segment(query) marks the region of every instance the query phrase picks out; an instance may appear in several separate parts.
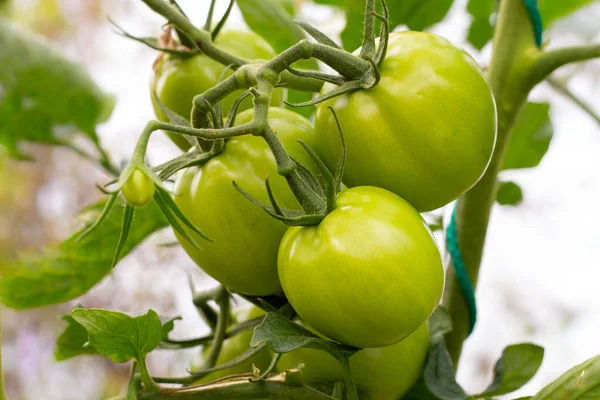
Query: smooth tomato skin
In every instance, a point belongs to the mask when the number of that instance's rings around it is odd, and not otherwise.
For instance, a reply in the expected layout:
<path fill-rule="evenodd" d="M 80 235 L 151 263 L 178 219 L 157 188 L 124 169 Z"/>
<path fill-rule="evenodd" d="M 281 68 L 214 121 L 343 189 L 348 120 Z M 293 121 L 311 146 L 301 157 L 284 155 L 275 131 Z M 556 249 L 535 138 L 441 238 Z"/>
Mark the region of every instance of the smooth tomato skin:
<path fill-rule="evenodd" d="M 363 185 L 382 187 L 399 195 L 421 212 L 438 208 L 449 203 L 474 185 L 484 173 L 489 163 L 495 145 L 497 124 L 495 101 L 490 87 L 480 68 L 468 53 L 454 46 L 445 39 L 431 33 L 415 32 L 400 32 L 390 34 L 387 56 L 381 66 L 381 81 L 372 89 L 358 91 L 321 103 L 317 110 L 315 125 L 318 141 L 317 151 L 331 168 L 338 162 L 341 146 L 336 124 L 328 107 L 332 106 L 340 120 L 348 150 L 344 181 L 349 187 Z M 323 92 L 331 90 L 335 85 L 324 84 Z"/>
<path fill-rule="evenodd" d="M 155 193 L 156 188 L 154 183 L 145 173 L 138 169 L 135 169 L 128 178 L 120 190 L 128 203 L 135 206 L 140 207 L 145 205 L 151 201 Z"/>
<path fill-rule="evenodd" d="M 233 291 L 247 295 L 260 296 L 282 292 L 277 272 L 277 249 L 286 230 L 286 226 L 246 199 L 232 186 L 232 180 L 258 200 L 269 204 L 264 178 L 269 177 L 276 198 L 282 207 L 298 209 L 299 205 L 284 178 L 278 175 L 273 154 L 261 137 L 245 135 L 229 139 L 224 151 L 201 167 L 189 168 L 179 175 L 174 188 L 174 200 L 187 217 L 214 241 L 208 242 L 190 232 L 202 245 L 203 251 L 199 250 L 183 238 L 178 237 L 180 243 L 193 260 L 209 275 Z M 313 147 L 315 140 L 314 129 L 310 122 L 298 114 L 288 110 L 271 107 L 269 111 L 269 122 L 290 154 L 310 169 L 315 170 L 314 164 L 297 140 L 301 139 Z M 238 115 L 236 124 L 249 123 L 254 110 L 248 110 Z"/>
<path fill-rule="evenodd" d="M 372 400 L 393 400 L 398 399 L 410 389 L 418 379 L 424 365 L 429 346 L 429 336 L 427 323 L 425 323 L 405 339 L 393 345 L 379 348 L 362 349 L 353 355 L 350 359 L 351 372 L 357 386 L 367 392 Z M 344 380 L 341 365 L 334 357 L 323 351 L 307 348 L 299 348 L 281 356 L 277 366 L 281 371 L 297 367 L 301 363 L 305 363 L 302 372 L 305 382 L 320 382 L 331 383 Z"/>
<path fill-rule="evenodd" d="M 196 384 L 208 383 L 223 377 L 236 374 L 249 373 L 253 372 L 252 366 L 253 364 L 262 371 L 268 367 L 271 361 L 272 354 L 266 347 L 249 359 L 232 367 L 217 371 L 205 376 L 196 382 Z M 216 364 L 217 366 L 227 362 L 241 355 L 250 348 L 249 344 L 254 331 L 250 329 L 224 341 Z M 235 321 L 240 322 L 258 317 L 265 314 L 264 310 L 254 306 L 250 308 L 241 310 L 235 315 Z M 211 346 L 205 346 L 192 360 L 190 366 L 190 371 L 194 372 L 199 371 L 210 352 Z"/>
<path fill-rule="evenodd" d="M 440 253 L 432 233 L 418 212 L 405 201 L 387 190 L 367 186 L 352 188 L 339 194 L 336 208 L 315 226 L 289 228 L 281 242 L 278 258 L 278 268 L 281 284 L 290 303 L 304 321 L 327 337 L 345 344 L 363 348 L 390 346 L 407 337 L 426 321 L 438 304 L 444 287 L 444 272 Z"/>
<path fill-rule="evenodd" d="M 204 55 L 197 55 L 185 59 L 169 56 L 165 56 L 157 65 L 151 81 L 151 90 L 157 93 L 160 100 L 166 107 L 184 117 L 190 119 L 193 98 L 211 88 L 217 84 L 225 66 Z M 220 32 L 215 42 L 223 50 L 242 58 L 250 60 L 269 60 L 277 54 L 263 38 L 252 32 L 229 30 Z M 223 117 L 226 118 L 235 100 L 243 91 L 239 90 L 226 97 L 222 102 L 222 109 Z M 191 145 L 180 135 L 172 133 L 167 133 L 172 140 L 183 150 L 187 150 Z M 278 106 L 282 104 L 284 93 L 284 88 L 274 89 L 271 105 Z M 151 95 L 153 107 L 157 118 L 168 123 L 168 119 L 158 106 L 153 95 Z M 240 104 L 239 111 L 243 111 L 252 107 L 252 100 L 249 96 Z"/>

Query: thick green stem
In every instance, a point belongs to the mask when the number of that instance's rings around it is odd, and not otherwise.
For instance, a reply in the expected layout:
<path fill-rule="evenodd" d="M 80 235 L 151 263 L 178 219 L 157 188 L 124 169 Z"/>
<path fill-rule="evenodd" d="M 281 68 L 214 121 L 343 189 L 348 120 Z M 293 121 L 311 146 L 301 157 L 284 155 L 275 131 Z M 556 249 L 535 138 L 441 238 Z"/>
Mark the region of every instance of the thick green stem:
<path fill-rule="evenodd" d="M 523 77 L 531 68 L 538 54 L 528 15 L 522 0 L 502 0 L 500 8 L 489 72 L 489 80 L 495 96 L 498 112 L 498 136 L 493 156 L 487 171 L 478 184 L 460 198 L 457 205 L 456 222 L 459 246 L 469 275 L 475 287 L 477 283 L 490 214 L 496 197 L 497 175 L 502 165 L 503 157 L 515 119 L 526 99 L 529 91 L 534 86 Z M 453 322 L 453 331 L 449 333 L 446 342 L 456 368 L 468 330 L 468 311 L 451 266 L 449 265 L 443 302 L 449 309 Z"/>

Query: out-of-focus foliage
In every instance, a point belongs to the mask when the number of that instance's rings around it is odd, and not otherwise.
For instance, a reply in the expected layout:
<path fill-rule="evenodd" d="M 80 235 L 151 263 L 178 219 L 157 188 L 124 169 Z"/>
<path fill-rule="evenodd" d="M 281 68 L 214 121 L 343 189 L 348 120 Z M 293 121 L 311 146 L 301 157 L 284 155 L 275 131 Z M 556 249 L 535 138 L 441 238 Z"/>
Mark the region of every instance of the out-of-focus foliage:
<path fill-rule="evenodd" d="M 70 145 L 71 135 L 81 131 L 93 142 L 97 144 L 96 125 L 110 117 L 114 104 L 114 98 L 102 92 L 94 83 L 88 73 L 79 65 L 66 59 L 42 40 L 29 32 L 2 18 L 0 22 L 0 62 L 3 66 L 0 72 L 0 145 L 4 146 L 12 157 L 27 158 L 19 149 L 19 143 L 26 141 L 57 145 Z"/>
<path fill-rule="evenodd" d="M 64 302 L 80 296 L 103 279 L 111 271 L 112 259 L 120 234 L 123 212 L 123 207 L 119 205 L 113 207 L 106 219 L 99 227 L 83 239 L 77 243 L 79 232 L 60 244 L 47 247 L 40 252 L 21 253 L 16 260 L 4 267 L 4 275 L 0 280 L 0 300 L 7 306 L 17 309 L 26 309 Z M 131 227 L 128 238 L 121 253 L 122 258 L 150 234 L 166 226 L 166 221 L 154 203 L 138 209 L 136 213 L 136 222 Z M 83 217 L 88 221 L 95 221 L 104 205 L 104 201 L 87 208 Z"/>

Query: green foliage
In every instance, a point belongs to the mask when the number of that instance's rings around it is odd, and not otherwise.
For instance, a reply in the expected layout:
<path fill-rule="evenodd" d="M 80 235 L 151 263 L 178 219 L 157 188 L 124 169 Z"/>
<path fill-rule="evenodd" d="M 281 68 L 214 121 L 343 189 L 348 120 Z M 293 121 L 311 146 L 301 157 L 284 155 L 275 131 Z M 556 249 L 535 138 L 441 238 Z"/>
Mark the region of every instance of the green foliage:
<path fill-rule="evenodd" d="M 528 343 L 523 343 L 509 346 L 505 348 L 501 357 L 497 362 L 494 369 L 494 379 L 490 386 L 482 393 L 474 397 L 477 398 L 484 398 L 501 395 L 513 392 L 521 387 L 531 380 L 538 370 L 541 365 L 545 351 L 542 347 Z"/>
<path fill-rule="evenodd" d="M 79 355 L 88 354 L 96 354 L 97 352 L 95 348 L 91 345 L 85 346 L 88 341 L 88 335 L 87 330 L 70 315 L 66 315 L 61 318 L 67 323 L 67 326 L 56 341 L 56 345 L 54 353 L 55 359 L 58 361 L 63 361 Z"/>
<path fill-rule="evenodd" d="M 396 26 L 405 25 L 411 30 L 421 31 L 441 21 L 445 16 L 452 5 L 453 0 L 431 0 L 427 1 L 417 0 L 405 0 L 399 1 L 387 1 L 390 14 L 390 29 L 394 29 Z M 344 3 L 344 9 L 346 13 L 347 22 L 341 36 L 344 48 L 352 52 L 361 45 L 362 35 L 362 26 L 364 19 L 365 1 L 361 0 L 349 0 Z M 326 4 L 342 6 L 341 1 L 331 1 Z"/>
<path fill-rule="evenodd" d="M 519 115 L 515 124 L 513 132 L 509 143 L 506 152 L 503 165 L 503 170 L 514 169 L 531 168 L 538 165 L 548 150 L 554 131 L 549 115 L 550 105 L 547 103 L 540 103 L 528 102 Z"/>
<path fill-rule="evenodd" d="M 558 399 L 581 400 L 594 400 L 600 398 L 600 356 L 596 356 L 570 369 L 553 382 L 546 386 L 541 391 L 531 398 L 533 400 L 549 400 Z"/>
<path fill-rule="evenodd" d="M 140 360 L 159 345 L 162 337 L 162 329 L 161 322 L 158 316 L 153 310 L 149 310 L 147 314 L 133 318 L 125 314 L 107 310 L 78 308 L 72 311 L 72 318 L 84 327 L 88 334 L 88 343 L 99 353 L 117 363 L 122 363 L 133 359 Z"/>
<path fill-rule="evenodd" d="M 496 201 L 501 205 L 515 206 L 521 203 L 523 199 L 523 195 L 522 190 L 519 185 L 514 182 L 510 181 L 500 182 L 498 189 Z"/>
<path fill-rule="evenodd" d="M 429 353 L 424 374 L 424 381 L 429 391 L 438 398 L 444 400 L 466 400 L 468 397 L 464 390 L 456 381 L 454 373 L 453 364 L 443 339 L 431 347 Z"/>
<path fill-rule="evenodd" d="M 470 0 L 467 6 L 467 10 L 473 19 L 469 28 L 467 39 L 474 47 L 480 50 L 491 40 L 494 32 L 494 28 L 491 23 L 491 16 L 496 10 L 496 0 Z"/>
<path fill-rule="evenodd" d="M 429 330 L 430 340 L 432 344 L 438 343 L 442 340 L 444 336 L 452 330 L 452 322 L 451 317 L 447 309 L 442 306 L 438 306 L 438 307 L 430 317 L 428 321 L 429 326 Z"/>
<path fill-rule="evenodd" d="M 559 1 L 553 0 L 539 0 L 539 7 L 543 22 L 546 27 L 550 26 L 554 22 L 570 14 L 580 8 L 593 3 L 595 0 L 563 0 Z"/>
<path fill-rule="evenodd" d="M 69 145 L 68 137 L 80 130 L 94 143 L 98 143 L 98 139 L 95 132 L 97 124 L 108 119 L 114 106 L 114 98 L 102 92 L 82 67 L 66 59 L 40 39 L 0 17 L 0 89 L 0 144 L 6 148 L 11 156 L 19 158 L 28 158 L 17 148 L 20 142 L 27 141 L 58 145 Z"/>
<path fill-rule="evenodd" d="M 254 330 L 254 334 L 250 343 L 253 348 L 264 342 L 271 351 L 278 353 L 286 353 L 300 347 L 307 347 L 326 351 L 338 359 L 341 357 L 346 357 L 360 349 L 342 345 L 322 339 L 303 327 L 289 320 L 276 312 L 268 312 L 263 320 Z"/>
<path fill-rule="evenodd" d="M 533 344 L 527 343 L 512 345 L 505 348 L 501 357 L 497 362 L 494 371 L 494 380 L 483 393 L 475 395 L 467 395 L 460 385 L 456 381 L 452 361 L 443 339 L 434 343 L 430 349 L 424 373 L 424 379 L 414 386 L 404 399 L 409 400 L 417 399 L 426 400 L 434 399 L 447 400 L 487 399 L 496 396 L 511 393 L 525 385 L 535 375 L 541 364 L 544 352 L 543 348 Z"/>
<path fill-rule="evenodd" d="M 103 354 L 89 342 L 88 331 L 84 325 L 76 320 L 72 315 L 66 315 L 61 318 L 67 322 L 67 326 L 57 340 L 54 354 L 57 361 L 63 361 L 80 355 Z M 160 317 L 161 329 L 161 339 L 166 339 L 168 335 L 174 328 L 174 322 L 181 319 L 181 317 Z M 102 310 L 91 310 L 80 307 L 73 311 L 80 309 L 86 312 L 91 311 L 95 311 L 97 315 L 105 315 L 102 313 L 111 313 L 110 311 Z M 120 318 L 122 317 L 119 313 L 117 316 Z"/>
<path fill-rule="evenodd" d="M 83 294 L 99 282 L 111 271 L 112 259 L 116 245 L 120 235 L 123 210 L 122 206 L 114 206 L 105 221 L 95 230 L 79 242 L 76 240 L 81 231 L 58 245 L 48 246 L 39 253 L 30 252 L 21 254 L 11 263 L 4 266 L 4 274 L 0 281 L 0 297 L 3 304 L 14 309 L 28 309 L 68 301 Z M 136 215 L 136 223 L 132 226 L 127 240 L 121 253 L 122 258 L 152 233 L 166 226 L 166 221 L 154 203 L 150 204 L 138 209 Z M 94 220 L 104 207 L 104 200 L 90 207 L 85 211 L 90 220 Z"/>

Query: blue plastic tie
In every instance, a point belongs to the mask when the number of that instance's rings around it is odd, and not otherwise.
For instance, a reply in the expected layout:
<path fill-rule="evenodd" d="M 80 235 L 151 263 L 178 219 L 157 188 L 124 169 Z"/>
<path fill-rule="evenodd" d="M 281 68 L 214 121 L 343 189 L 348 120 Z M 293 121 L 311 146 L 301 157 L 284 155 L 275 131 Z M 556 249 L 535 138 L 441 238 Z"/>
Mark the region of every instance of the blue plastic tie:
<path fill-rule="evenodd" d="M 538 5 L 538 0 L 524 0 L 533 28 L 536 42 L 538 48 L 541 48 L 543 39 L 543 25 L 541 16 Z"/>
<path fill-rule="evenodd" d="M 474 328 L 477 316 L 477 310 L 474 289 L 466 268 L 459 248 L 458 239 L 455 221 L 457 207 L 455 204 L 450 223 L 447 228 L 446 233 L 446 237 L 447 249 L 451 257 L 452 263 L 458 283 L 467 306 L 469 325 L 468 335 L 470 335 Z"/>

